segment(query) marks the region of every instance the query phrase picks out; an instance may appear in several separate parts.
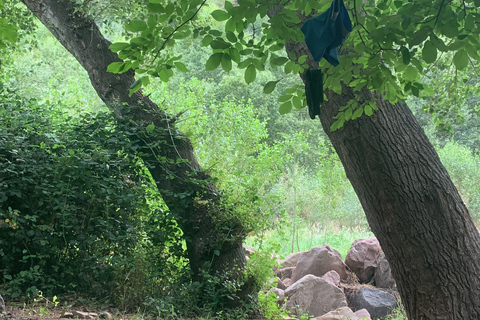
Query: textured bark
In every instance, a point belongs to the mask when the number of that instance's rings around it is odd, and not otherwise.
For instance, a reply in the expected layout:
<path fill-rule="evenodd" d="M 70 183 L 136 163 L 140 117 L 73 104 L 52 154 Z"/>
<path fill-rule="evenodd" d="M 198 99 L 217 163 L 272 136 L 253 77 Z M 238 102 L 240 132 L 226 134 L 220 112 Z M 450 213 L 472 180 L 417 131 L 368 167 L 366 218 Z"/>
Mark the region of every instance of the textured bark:
<path fill-rule="evenodd" d="M 391 104 L 379 98 L 375 101 L 379 109 L 370 117 L 364 116 L 356 120 L 345 123 L 344 127 L 334 132 L 329 130 L 340 107 L 353 98 L 361 101 L 371 97 L 371 93 L 365 90 L 355 95 L 350 88 L 344 87 L 343 95 L 327 92 L 328 102 L 322 106 L 321 121 L 339 156 L 364 209 L 371 229 L 378 239 L 390 264 L 409 319 L 480 319 L 480 236 L 457 190 L 431 144 L 408 107 L 403 103 Z"/>
<path fill-rule="evenodd" d="M 74 56 L 87 72 L 93 86 L 102 100 L 115 114 L 118 120 L 131 126 L 134 130 L 154 122 L 156 129 L 153 134 L 144 133 L 141 137 L 143 143 L 142 158 L 147 165 L 169 209 L 177 215 L 177 219 L 186 239 L 189 261 L 195 279 L 200 279 L 200 271 L 206 263 L 212 265 L 207 269 L 211 272 L 231 272 L 234 277 L 239 275 L 238 270 L 242 270 L 246 261 L 242 246 L 242 241 L 245 233 L 240 222 L 222 206 L 222 200 L 210 178 L 200 167 L 194 156 L 191 142 L 180 132 L 175 129 L 174 120 L 161 111 L 158 106 L 139 91 L 129 98 L 128 89 L 135 80 L 133 70 L 120 74 L 107 73 L 107 67 L 111 62 L 121 61 L 116 54 L 108 49 L 110 42 L 104 38 L 94 21 L 82 14 L 81 10 L 76 10 L 73 1 L 61 0 L 23 0 L 24 3 L 51 32 L 66 49 Z"/>
<path fill-rule="evenodd" d="M 355 93 L 351 87 L 343 86 L 342 95 L 326 90 L 327 101 L 322 104 L 320 120 L 324 129 L 336 150 L 366 214 L 370 227 L 380 243 L 389 262 L 409 319 L 448 320 L 480 319 L 480 236 L 457 190 L 424 132 L 405 103 L 391 104 L 380 96 L 365 89 Z M 371 117 L 365 116 L 345 123 L 343 128 L 331 133 L 330 128 L 340 108 L 352 99 L 362 102 L 374 98 L 379 109 Z M 298 57 L 309 52 L 305 44 L 289 42 L 286 46 L 287 52 L 295 52 Z M 282 9 L 280 5 L 269 11 L 270 17 Z M 309 54 L 308 64 L 314 69 L 318 67 Z"/>

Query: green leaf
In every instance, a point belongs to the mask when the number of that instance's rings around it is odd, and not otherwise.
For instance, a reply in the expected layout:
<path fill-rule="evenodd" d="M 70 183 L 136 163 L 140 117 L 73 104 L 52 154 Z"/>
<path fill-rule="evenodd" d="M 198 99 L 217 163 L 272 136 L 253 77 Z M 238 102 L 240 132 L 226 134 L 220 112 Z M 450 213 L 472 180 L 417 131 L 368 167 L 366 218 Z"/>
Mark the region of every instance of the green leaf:
<path fill-rule="evenodd" d="M 144 76 L 140 78 L 142 82 L 142 86 L 144 86 L 144 87 L 150 84 L 150 78 L 147 74 L 146 76 Z"/>
<path fill-rule="evenodd" d="M 363 107 L 359 107 L 353 114 L 352 116 L 352 120 L 359 118 L 363 113 L 364 112 L 364 108 Z"/>
<path fill-rule="evenodd" d="M 211 14 L 214 19 L 218 21 L 222 21 L 226 20 L 230 18 L 230 14 L 222 10 L 214 10 Z"/>
<path fill-rule="evenodd" d="M 132 94 L 138 91 L 142 86 L 142 78 L 138 79 L 130 86 L 129 91 L 129 96 L 132 96 Z"/>
<path fill-rule="evenodd" d="M 417 69 L 414 67 L 410 65 L 411 66 L 408 66 L 404 73 L 404 79 L 408 81 L 412 81 L 416 80 L 418 73 Z"/>
<path fill-rule="evenodd" d="M 110 45 L 109 48 L 112 52 L 118 52 L 130 46 L 130 44 L 126 42 L 115 42 Z"/>
<path fill-rule="evenodd" d="M 217 38 L 211 42 L 210 45 L 212 49 L 226 49 L 231 47 L 231 44 L 228 43 L 224 40 L 220 38 Z"/>
<path fill-rule="evenodd" d="M 152 123 L 150 124 L 146 127 L 146 131 L 149 132 L 153 131 L 155 129 L 155 125 Z"/>
<path fill-rule="evenodd" d="M 226 31 L 226 37 L 228 41 L 233 42 L 231 43 L 237 42 L 237 38 L 234 33 L 230 31 Z"/>
<path fill-rule="evenodd" d="M 189 72 L 189 71 L 185 65 L 181 62 L 176 62 L 174 63 L 176 68 L 180 70 L 180 71 L 185 73 Z"/>
<path fill-rule="evenodd" d="M 408 65 L 410 62 L 411 57 L 410 52 L 407 47 L 402 46 L 401 48 L 402 58 L 403 64 Z"/>
<path fill-rule="evenodd" d="M 232 68 L 232 61 L 230 55 L 228 53 L 224 53 L 221 60 L 221 64 L 224 71 L 229 72 Z"/>
<path fill-rule="evenodd" d="M 289 58 L 283 57 L 275 57 L 275 59 L 272 55 L 272 59 L 271 57 L 270 62 L 272 65 L 281 66 L 290 60 L 287 59 Z"/>
<path fill-rule="evenodd" d="M 437 49 L 432 42 L 433 41 L 426 41 L 424 44 L 424 46 L 422 52 L 422 57 L 425 62 L 430 64 L 431 63 L 435 62 L 437 58 Z"/>
<path fill-rule="evenodd" d="M 280 105 L 279 109 L 279 113 L 282 115 L 286 114 L 290 112 L 292 108 L 292 104 L 291 101 L 286 101 L 288 102 L 285 102 L 281 105 Z"/>
<path fill-rule="evenodd" d="M 114 62 L 107 66 L 107 71 L 113 73 L 119 73 L 121 68 L 123 67 L 125 63 L 123 62 Z"/>
<path fill-rule="evenodd" d="M 265 93 L 263 94 L 268 94 L 274 91 L 275 88 L 277 84 L 280 80 L 276 80 L 278 81 L 270 81 L 265 84 L 263 92 Z"/>
<path fill-rule="evenodd" d="M 369 116 L 373 115 L 373 111 L 371 106 L 368 104 L 367 103 L 364 107 L 364 111 L 367 116 Z"/>
<path fill-rule="evenodd" d="M 277 99 L 278 101 L 279 102 L 284 102 L 290 100 L 291 100 L 292 96 L 292 94 L 286 94 L 281 96 Z"/>
<path fill-rule="evenodd" d="M 293 96 L 292 99 L 292 103 L 294 107 L 298 110 L 302 109 L 303 107 L 303 103 L 301 99 L 297 96 Z"/>
<path fill-rule="evenodd" d="M 455 65 L 458 70 L 461 70 L 467 67 L 469 61 L 467 52 L 463 49 L 461 49 L 455 54 L 453 60 Z"/>
<path fill-rule="evenodd" d="M 139 32 L 144 30 L 148 27 L 147 26 L 146 22 L 139 20 L 133 20 L 125 25 L 125 29 L 132 32 Z"/>
<path fill-rule="evenodd" d="M 331 131 L 335 131 L 342 127 L 345 121 L 344 113 L 342 112 L 340 112 L 338 116 L 338 119 L 331 125 L 330 129 Z"/>
<path fill-rule="evenodd" d="M 209 35 L 207 35 L 202 39 L 201 46 L 203 47 L 208 46 L 213 40 L 213 36 Z"/>
<path fill-rule="evenodd" d="M 246 83 L 248 84 L 254 81 L 256 77 L 256 69 L 254 65 L 252 64 L 250 64 L 245 71 L 244 78 Z"/>
<path fill-rule="evenodd" d="M 216 69 L 220 64 L 222 60 L 223 53 L 213 53 L 208 59 L 206 63 L 206 70 L 207 70 L 211 71 Z"/>

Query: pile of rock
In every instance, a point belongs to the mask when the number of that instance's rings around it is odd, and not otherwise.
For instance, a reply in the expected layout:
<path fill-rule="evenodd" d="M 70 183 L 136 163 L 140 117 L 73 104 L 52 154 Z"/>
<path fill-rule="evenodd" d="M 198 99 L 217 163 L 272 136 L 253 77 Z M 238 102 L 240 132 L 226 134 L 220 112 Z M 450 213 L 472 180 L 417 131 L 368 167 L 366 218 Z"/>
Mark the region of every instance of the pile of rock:
<path fill-rule="evenodd" d="M 280 304 L 294 315 L 298 317 L 306 314 L 318 320 L 337 319 L 382 319 L 391 313 L 396 306 L 395 292 L 395 282 L 391 274 L 390 267 L 382 251 L 379 242 L 374 238 L 355 240 L 348 253 L 344 263 L 342 257 L 339 252 L 327 245 L 317 246 L 308 251 L 290 254 L 285 260 L 281 262 L 275 273 L 278 282 L 277 287 L 269 289 L 276 294 Z"/>

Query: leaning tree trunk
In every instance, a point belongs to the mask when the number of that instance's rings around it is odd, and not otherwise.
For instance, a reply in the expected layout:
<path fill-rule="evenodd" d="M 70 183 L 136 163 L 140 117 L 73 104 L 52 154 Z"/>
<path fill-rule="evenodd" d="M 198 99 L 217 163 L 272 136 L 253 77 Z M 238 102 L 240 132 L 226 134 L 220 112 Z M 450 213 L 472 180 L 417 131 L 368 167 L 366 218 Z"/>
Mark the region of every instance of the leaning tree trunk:
<path fill-rule="evenodd" d="M 229 272 L 234 278 L 239 276 L 245 264 L 245 257 L 242 246 L 245 233 L 240 222 L 222 205 L 222 200 L 210 178 L 200 167 L 194 156 L 191 142 L 174 127 L 174 118 L 170 118 L 147 97 L 138 92 L 129 98 L 128 89 L 135 80 L 133 70 L 120 74 L 107 73 L 107 67 L 111 62 L 121 61 L 116 54 L 109 50 L 110 42 L 104 38 L 94 21 L 82 14 L 81 10 L 76 10 L 73 0 L 21 0 L 25 4 L 87 71 L 94 89 L 106 105 L 115 113 L 117 120 L 132 126 L 133 131 L 153 123 L 156 128 L 151 134 L 144 130 L 141 139 L 144 145 L 141 157 L 147 165 L 167 206 L 177 216 L 177 220 L 186 240 L 189 261 L 195 279 L 200 279 L 201 269 L 222 273 Z M 244 294 L 248 294 L 249 289 L 245 288 Z"/>
<path fill-rule="evenodd" d="M 356 92 L 351 87 L 343 85 L 341 95 L 329 90 L 325 91 L 328 101 L 322 103 L 320 121 L 341 160 L 347 175 L 361 203 L 372 231 L 378 239 L 389 262 L 408 318 L 418 320 L 451 320 L 480 319 L 480 236 L 467 209 L 434 148 L 406 104 L 400 102 L 394 105 L 375 94 L 378 109 L 372 116 L 364 116 L 345 123 L 343 127 L 333 132 L 330 129 L 340 108 L 353 98 L 360 103 L 373 99 L 373 93 L 366 89 Z M 286 45 L 287 52 L 295 52 L 297 57 L 309 53 L 304 43 L 290 43 Z M 310 56 L 308 63 L 313 68 L 319 67 Z"/>

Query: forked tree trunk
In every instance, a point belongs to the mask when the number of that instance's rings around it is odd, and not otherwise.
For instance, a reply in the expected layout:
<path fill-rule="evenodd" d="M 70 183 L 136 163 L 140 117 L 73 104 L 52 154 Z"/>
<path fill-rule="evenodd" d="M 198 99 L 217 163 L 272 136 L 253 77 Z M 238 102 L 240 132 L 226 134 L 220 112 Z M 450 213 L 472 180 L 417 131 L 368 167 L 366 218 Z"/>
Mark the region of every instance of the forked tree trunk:
<path fill-rule="evenodd" d="M 128 89 L 135 80 L 133 70 L 120 74 L 107 73 L 107 65 L 120 60 L 117 55 L 109 50 L 110 42 L 104 38 L 94 21 L 75 8 L 74 1 L 66 0 L 21 0 L 51 32 L 66 49 L 74 56 L 87 72 L 94 88 L 102 100 L 115 114 L 118 120 L 131 126 L 133 130 L 144 128 L 152 122 L 156 128 L 151 134 L 146 132 L 141 137 L 143 143 L 142 158 L 147 165 L 167 206 L 177 216 L 177 220 L 186 240 L 189 260 L 195 279 L 200 280 L 200 268 L 209 272 L 231 273 L 232 280 L 239 277 L 246 261 L 242 246 L 242 241 L 246 233 L 241 224 L 222 204 L 222 200 L 210 178 L 200 167 L 194 156 L 191 141 L 174 127 L 174 121 L 162 111 L 147 97 L 138 92 L 131 97 L 128 96 Z M 244 294 L 250 293 L 246 287 Z M 211 265 L 206 269 L 205 264 Z"/>
<path fill-rule="evenodd" d="M 435 150 L 407 105 L 400 102 L 394 105 L 378 96 L 375 102 L 379 109 L 370 117 L 364 115 L 358 119 L 346 122 L 341 129 L 331 132 L 330 128 L 341 107 L 346 105 L 352 98 L 361 103 L 372 99 L 373 95 L 367 88 L 355 93 L 352 87 L 343 86 L 341 95 L 329 90 L 325 91 L 328 101 L 322 103 L 320 121 L 341 160 L 347 175 L 361 203 L 372 231 L 378 239 L 389 262 L 404 306 L 409 319 L 420 320 L 451 320 L 480 319 L 480 236 L 467 209 Z M 287 43 L 287 52 L 295 52 L 297 57 L 308 53 L 305 44 Z M 310 57 L 309 63 L 314 69 L 317 64 Z"/>

